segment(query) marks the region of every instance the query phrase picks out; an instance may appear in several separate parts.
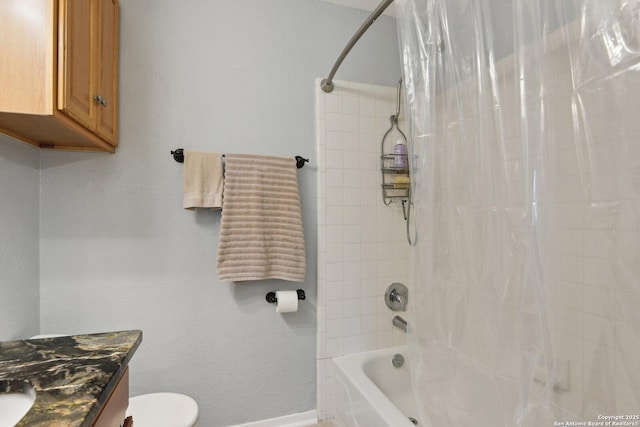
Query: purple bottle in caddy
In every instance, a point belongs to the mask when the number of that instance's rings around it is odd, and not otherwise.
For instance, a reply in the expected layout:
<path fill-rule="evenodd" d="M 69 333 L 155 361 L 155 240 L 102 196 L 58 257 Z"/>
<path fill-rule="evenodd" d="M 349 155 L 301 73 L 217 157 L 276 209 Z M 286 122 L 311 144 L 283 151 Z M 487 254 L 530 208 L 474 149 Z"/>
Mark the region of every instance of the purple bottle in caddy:
<path fill-rule="evenodd" d="M 405 143 L 397 143 L 394 147 L 395 162 L 394 165 L 397 168 L 407 168 L 408 166 L 407 157 L 407 147 Z"/>

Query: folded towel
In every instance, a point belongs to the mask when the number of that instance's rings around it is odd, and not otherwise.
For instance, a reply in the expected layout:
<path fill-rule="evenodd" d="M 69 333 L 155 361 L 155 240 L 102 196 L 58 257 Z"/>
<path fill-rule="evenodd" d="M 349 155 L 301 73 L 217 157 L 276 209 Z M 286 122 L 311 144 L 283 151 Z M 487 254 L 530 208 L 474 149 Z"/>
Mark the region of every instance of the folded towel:
<path fill-rule="evenodd" d="M 186 209 L 203 208 L 211 208 L 214 210 L 220 210 L 222 205 L 223 175 L 222 156 L 220 153 L 212 153 L 193 151 L 184 151 L 185 158 L 183 176 L 183 189 L 184 193 L 183 206 Z"/>
<path fill-rule="evenodd" d="M 219 279 L 226 281 L 241 281 L 271 279 L 279 279 L 297 282 L 304 281 L 306 267 L 302 220 L 295 159 L 254 155 L 226 154 L 224 198 L 217 258 L 217 270 Z"/>

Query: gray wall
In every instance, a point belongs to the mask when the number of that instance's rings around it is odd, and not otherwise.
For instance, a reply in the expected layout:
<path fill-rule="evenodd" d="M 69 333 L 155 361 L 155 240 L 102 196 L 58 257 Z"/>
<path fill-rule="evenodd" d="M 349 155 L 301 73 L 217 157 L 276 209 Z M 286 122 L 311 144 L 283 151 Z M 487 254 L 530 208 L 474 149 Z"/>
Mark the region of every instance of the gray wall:
<path fill-rule="evenodd" d="M 76 333 L 135 328 L 144 330 L 144 342 L 132 362 L 132 394 L 163 390 L 189 393 L 199 402 L 202 426 L 223 426 L 315 409 L 316 301 L 316 159 L 314 129 L 314 79 L 325 75 L 352 34 L 368 14 L 311 0 L 251 0 L 217 1 L 121 0 L 121 146 L 115 155 L 48 152 L 41 153 L 41 331 Z M 299 284 L 273 281 L 234 285 L 217 281 L 215 266 L 220 214 L 208 211 L 191 212 L 181 209 L 181 165 L 173 161 L 168 151 L 178 147 L 226 152 L 244 152 L 285 156 L 298 154 L 309 157 L 312 163 L 299 171 L 304 216 L 308 271 L 306 283 L 301 285 L 309 297 L 295 314 L 280 315 L 263 299 L 269 290 L 297 288 Z M 395 20 L 381 17 L 353 51 L 336 77 L 393 86 L 400 75 Z"/>
<path fill-rule="evenodd" d="M 39 172 L 39 151 L 0 134 L 0 341 L 18 339 L 36 334 L 39 329 Z"/>

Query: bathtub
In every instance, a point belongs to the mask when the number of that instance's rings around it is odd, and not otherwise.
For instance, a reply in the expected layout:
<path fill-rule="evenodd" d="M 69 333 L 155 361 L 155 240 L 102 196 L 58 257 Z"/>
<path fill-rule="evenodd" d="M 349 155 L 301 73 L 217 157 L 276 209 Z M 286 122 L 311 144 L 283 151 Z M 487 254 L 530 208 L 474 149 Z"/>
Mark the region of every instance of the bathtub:
<path fill-rule="evenodd" d="M 414 427 L 414 423 L 409 418 L 418 419 L 417 411 L 412 390 L 407 350 L 406 346 L 360 353 L 339 357 L 333 359 L 335 420 L 340 427 Z M 392 364 L 392 357 L 396 354 L 404 355 L 405 363 L 401 368 L 395 368 Z M 422 423 L 421 427 L 432 427 L 428 424 Z"/>

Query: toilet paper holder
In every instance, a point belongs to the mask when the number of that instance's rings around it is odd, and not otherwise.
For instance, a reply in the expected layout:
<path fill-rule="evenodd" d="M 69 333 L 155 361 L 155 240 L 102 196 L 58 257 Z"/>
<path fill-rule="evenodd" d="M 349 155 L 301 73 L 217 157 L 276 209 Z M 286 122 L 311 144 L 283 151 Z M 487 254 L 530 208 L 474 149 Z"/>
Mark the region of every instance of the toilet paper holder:
<path fill-rule="evenodd" d="M 270 292 L 266 294 L 266 301 L 270 303 L 277 303 L 276 293 L 274 292 Z M 300 289 L 296 290 L 298 298 L 298 300 L 305 300 L 306 296 L 304 290 Z"/>

